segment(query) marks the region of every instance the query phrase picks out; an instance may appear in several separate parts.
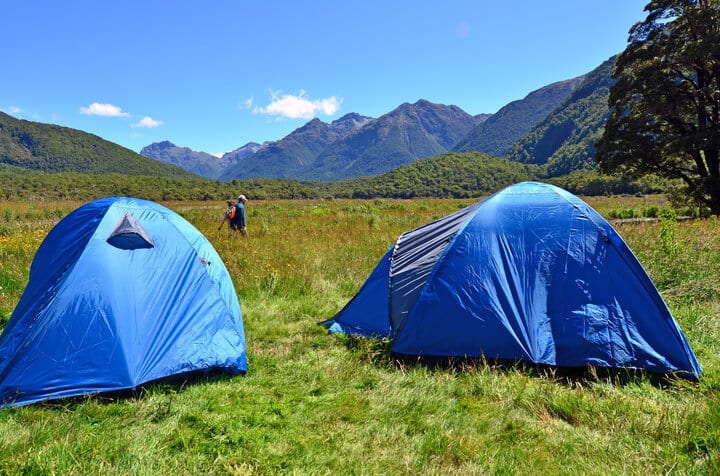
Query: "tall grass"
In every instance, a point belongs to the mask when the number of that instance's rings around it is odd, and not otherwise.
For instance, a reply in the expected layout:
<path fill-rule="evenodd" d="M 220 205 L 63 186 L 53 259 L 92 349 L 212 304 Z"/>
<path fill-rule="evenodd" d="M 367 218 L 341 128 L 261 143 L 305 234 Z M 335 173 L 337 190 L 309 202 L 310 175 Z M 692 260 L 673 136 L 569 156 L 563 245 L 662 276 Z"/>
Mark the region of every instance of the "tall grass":
<path fill-rule="evenodd" d="M 658 384 L 642 376 L 620 381 L 605 377 L 571 381 L 518 368 L 498 368 L 475 363 L 445 369 L 393 362 L 383 344 L 329 335 L 316 323 L 333 315 L 351 298 L 399 233 L 457 210 L 469 202 L 451 200 L 379 201 L 294 201 L 248 203 L 249 240 L 217 230 L 224 206 L 181 202 L 166 204 L 186 217 L 212 241 L 230 271 L 241 302 L 248 343 L 249 371 L 244 377 L 217 377 L 181 386 L 157 385 L 138 398 L 114 399 L 95 397 L 0 410 L 0 473 L 65 474 L 363 474 L 703 474 L 720 473 L 720 266 L 720 232 L 716 220 L 619 223 L 615 226 L 655 280 L 706 370 L 700 382 L 668 381 Z M 56 221 L 79 204 L 61 203 L 51 205 L 56 211 L 33 212 L 28 204 L 0 203 L 0 250 L 0 313 L 7 319 L 22 293 L 35 249 Z M 590 202 L 609 217 L 613 210 L 656 206 L 633 196 L 626 200 Z"/>

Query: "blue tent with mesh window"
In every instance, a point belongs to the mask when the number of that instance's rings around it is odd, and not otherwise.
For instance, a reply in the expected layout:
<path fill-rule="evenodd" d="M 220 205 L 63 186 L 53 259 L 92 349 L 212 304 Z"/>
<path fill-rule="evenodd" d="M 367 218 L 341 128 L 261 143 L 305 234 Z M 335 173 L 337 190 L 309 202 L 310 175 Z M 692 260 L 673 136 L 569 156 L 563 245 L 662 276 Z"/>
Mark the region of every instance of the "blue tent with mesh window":
<path fill-rule="evenodd" d="M 702 370 L 684 335 L 650 278 L 627 245 L 606 220 L 579 198 L 553 185 L 525 181 L 500 191 L 486 199 L 436 221 L 402 234 L 382 259 L 355 297 L 332 319 L 323 323 L 333 332 L 390 339 L 392 352 L 404 355 L 442 357 L 483 357 L 491 360 L 520 362 L 561 367 L 598 367 L 636 369 L 698 378 Z"/>
<path fill-rule="evenodd" d="M 216 370 L 239 374 L 247 371 L 245 339 L 241 311 L 231 278 L 220 257 L 207 239 L 192 225 L 176 213 L 156 203 L 132 198 L 112 197 L 86 204 L 65 217 L 51 231 L 38 249 L 30 270 L 29 282 L 17 306 L 0 336 L 0 406 L 22 405 L 49 399 L 132 389 L 149 382 Z"/>

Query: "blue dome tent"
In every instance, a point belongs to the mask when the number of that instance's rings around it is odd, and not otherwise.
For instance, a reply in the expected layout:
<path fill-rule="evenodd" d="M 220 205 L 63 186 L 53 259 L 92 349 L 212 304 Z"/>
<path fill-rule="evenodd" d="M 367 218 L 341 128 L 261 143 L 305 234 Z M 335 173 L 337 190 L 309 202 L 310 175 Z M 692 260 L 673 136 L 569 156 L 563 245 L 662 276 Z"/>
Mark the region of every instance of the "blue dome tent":
<path fill-rule="evenodd" d="M 390 339 L 394 354 L 440 357 L 475 357 L 561 367 L 597 367 L 639 369 L 661 374 L 672 373 L 696 379 L 703 372 L 683 334 L 648 275 L 630 249 L 606 220 L 579 198 L 553 185 L 525 181 L 510 187 L 453 214 L 401 235 L 377 266 L 356 296 L 332 319 L 323 323 L 330 331 Z"/>
<path fill-rule="evenodd" d="M 131 389 L 149 382 L 194 372 L 221 371 L 237 374 L 247 372 L 245 340 L 240 306 L 230 276 L 221 259 L 207 239 L 187 221 L 174 212 L 158 204 L 139 199 L 112 197 L 89 203 L 72 212 L 54 227 L 39 248 L 31 266 L 29 282 L 16 308 L 0 336 L 0 407 L 22 405 L 49 399 Z"/>

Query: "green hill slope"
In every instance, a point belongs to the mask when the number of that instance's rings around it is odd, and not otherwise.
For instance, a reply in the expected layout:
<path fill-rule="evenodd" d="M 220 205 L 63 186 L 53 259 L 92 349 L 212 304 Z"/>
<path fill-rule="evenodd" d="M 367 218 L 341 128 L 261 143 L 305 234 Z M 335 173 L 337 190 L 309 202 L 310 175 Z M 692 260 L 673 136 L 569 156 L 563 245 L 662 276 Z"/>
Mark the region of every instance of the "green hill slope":
<path fill-rule="evenodd" d="M 460 198 L 475 197 L 496 191 L 508 185 L 537 177 L 538 167 L 512 162 L 482 153 L 447 153 L 431 158 L 421 159 L 378 176 L 348 179 L 328 184 L 318 184 L 317 186 L 334 196 L 352 198 L 389 197 L 396 198 L 431 197 L 449 197 Z"/>
<path fill-rule="evenodd" d="M 22 168 L 52 172 L 80 172 L 90 174 L 100 174 L 119 173 L 129 175 L 140 175 L 189 178 L 195 176 L 181 168 L 144 157 L 130 150 L 91 134 L 70 128 L 17 119 L 0 112 L 0 162 Z"/>
<path fill-rule="evenodd" d="M 612 82 L 611 73 L 614 63 L 614 57 L 606 61 L 593 71 L 587 74 L 582 84 L 559 106 L 522 138 L 513 145 L 507 157 L 511 161 L 532 164 L 546 164 L 548 176 L 554 177 L 567 174 L 575 170 L 596 169 L 594 155 L 595 151 L 594 144 L 601 136 L 609 112 L 607 101 Z"/>
<path fill-rule="evenodd" d="M 479 151 L 499 157 L 505 156 L 513 143 L 527 133 L 570 95 L 582 82 L 584 77 L 580 77 L 554 83 L 532 92 L 523 99 L 514 101 L 503 107 L 481 124 L 472 129 L 452 150 L 458 152 Z"/>

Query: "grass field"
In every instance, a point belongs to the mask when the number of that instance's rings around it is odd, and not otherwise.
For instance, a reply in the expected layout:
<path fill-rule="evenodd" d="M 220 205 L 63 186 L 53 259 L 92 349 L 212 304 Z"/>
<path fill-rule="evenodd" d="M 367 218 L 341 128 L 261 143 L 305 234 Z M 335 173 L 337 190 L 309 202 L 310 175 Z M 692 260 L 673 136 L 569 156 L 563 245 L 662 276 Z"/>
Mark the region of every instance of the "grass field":
<path fill-rule="evenodd" d="M 616 227 L 648 271 L 668 303 L 706 372 L 698 383 L 670 380 L 657 385 L 642 376 L 621 382 L 601 378 L 569 381 L 516 368 L 495 368 L 479 364 L 460 369 L 439 369 L 394 363 L 383 345 L 330 335 L 317 323 L 332 316 L 349 300 L 400 233 L 455 211 L 471 202 L 457 200 L 265 201 L 248 203 L 249 240 L 217 230 L 224 208 L 222 203 L 178 202 L 164 204 L 183 215 L 211 240 L 230 271 L 240 299 L 248 345 L 249 372 L 245 376 L 214 378 L 181 386 L 155 385 L 141 398 L 111 400 L 95 397 L 0 410 L 0 474 L 608 474 L 720 474 L 720 225 L 715 219 L 678 221 L 668 212 L 661 221 L 617 223 Z M 82 204 L 69 202 L 39 204 L 0 202 L 0 327 L 6 323 L 24 288 L 35 251 L 57 220 Z M 642 216 L 648 208 L 664 210 L 663 197 L 609 197 L 587 201 L 605 216 Z"/>

